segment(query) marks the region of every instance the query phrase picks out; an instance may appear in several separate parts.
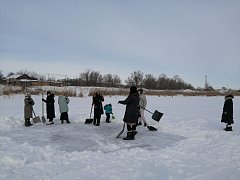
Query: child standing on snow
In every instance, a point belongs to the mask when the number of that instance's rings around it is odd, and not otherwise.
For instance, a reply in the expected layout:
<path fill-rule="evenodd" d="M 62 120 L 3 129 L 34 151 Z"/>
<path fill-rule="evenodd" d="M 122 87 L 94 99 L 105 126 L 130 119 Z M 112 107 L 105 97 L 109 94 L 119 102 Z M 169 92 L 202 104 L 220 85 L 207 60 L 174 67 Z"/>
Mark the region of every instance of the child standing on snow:
<path fill-rule="evenodd" d="M 234 98 L 232 94 L 227 95 L 225 97 L 225 101 L 224 103 L 222 117 L 221 122 L 226 123 L 226 128 L 223 130 L 228 131 L 232 131 L 232 124 L 234 124 L 233 117 L 233 103 L 232 99 Z"/>
<path fill-rule="evenodd" d="M 112 105 L 110 104 L 106 104 L 104 107 L 105 112 L 106 116 L 106 123 L 110 123 L 111 122 L 110 119 L 110 114 L 114 114 L 112 112 Z"/>

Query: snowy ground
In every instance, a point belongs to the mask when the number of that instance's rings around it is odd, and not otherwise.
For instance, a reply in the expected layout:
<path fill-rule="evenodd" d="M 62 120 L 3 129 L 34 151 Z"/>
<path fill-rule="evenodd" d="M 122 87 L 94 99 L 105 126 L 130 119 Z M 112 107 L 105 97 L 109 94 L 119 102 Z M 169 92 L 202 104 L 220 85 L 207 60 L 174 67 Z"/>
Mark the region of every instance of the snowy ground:
<path fill-rule="evenodd" d="M 21 180 L 50 179 L 58 180 L 67 179 L 98 179 L 102 180 L 111 179 L 117 180 L 127 179 L 131 180 L 135 179 L 178 180 L 186 179 L 197 180 L 240 180 L 240 104 L 239 97 L 234 97 L 234 121 L 233 132 L 226 132 L 222 130 L 225 125 L 220 123 L 221 114 L 224 101 L 224 97 L 164 97 L 148 96 L 148 109 L 152 111 L 156 109 L 163 112 L 164 116 L 159 123 L 151 120 L 151 114 L 146 112 L 148 123 L 159 129 L 155 132 L 150 132 L 146 127 L 139 126 L 135 141 L 126 141 L 114 138 L 122 128 L 122 122 L 125 106 L 116 103 L 120 100 L 124 101 L 125 97 L 105 97 L 105 103 L 112 103 L 116 119 L 109 124 L 105 123 L 105 115 L 103 116 L 99 127 L 84 124 L 85 119 L 89 118 L 91 98 L 72 98 L 69 107 L 71 124 L 60 124 L 58 106 L 56 102 L 55 106 L 57 118 L 54 125 L 35 124 L 34 126 L 27 128 L 23 126 L 23 96 L 18 95 L 9 97 L 0 96 L 0 179 L 6 180 L 17 179 Z M 36 103 L 34 107 L 37 114 L 41 117 L 41 96 L 32 96 Z"/>

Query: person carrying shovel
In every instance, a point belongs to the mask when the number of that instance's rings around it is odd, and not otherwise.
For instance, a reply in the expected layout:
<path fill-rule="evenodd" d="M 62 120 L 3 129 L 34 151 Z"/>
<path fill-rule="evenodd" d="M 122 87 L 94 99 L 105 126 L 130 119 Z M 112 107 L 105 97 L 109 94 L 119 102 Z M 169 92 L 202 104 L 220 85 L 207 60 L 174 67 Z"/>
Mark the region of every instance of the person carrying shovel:
<path fill-rule="evenodd" d="M 33 99 L 32 98 L 30 93 L 28 93 L 25 95 L 24 104 L 24 111 L 25 125 L 24 123 L 25 127 L 29 127 L 33 125 L 32 123 L 31 125 L 30 118 L 33 118 L 32 111 L 33 113 L 33 105 L 35 104 Z"/>

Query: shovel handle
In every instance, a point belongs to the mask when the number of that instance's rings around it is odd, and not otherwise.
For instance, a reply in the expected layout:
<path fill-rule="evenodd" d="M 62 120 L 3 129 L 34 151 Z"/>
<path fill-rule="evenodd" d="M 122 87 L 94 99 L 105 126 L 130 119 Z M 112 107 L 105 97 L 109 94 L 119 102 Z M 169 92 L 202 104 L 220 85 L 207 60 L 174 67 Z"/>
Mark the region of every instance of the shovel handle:
<path fill-rule="evenodd" d="M 92 119 L 91 118 L 92 111 L 93 105 L 92 103 L 90 114 L 90 118 L 88 119 Z"/>
<path fill-rule="evenodd" d="M 141 106 L 139 107 L 141 108 L 152 114 L 154 114 L 152 112 Z"/>
<path fill-rule="evenodd" d="M 35 117 L 36 117 L 34 110 L 32 108 L 32 111 Z"/>

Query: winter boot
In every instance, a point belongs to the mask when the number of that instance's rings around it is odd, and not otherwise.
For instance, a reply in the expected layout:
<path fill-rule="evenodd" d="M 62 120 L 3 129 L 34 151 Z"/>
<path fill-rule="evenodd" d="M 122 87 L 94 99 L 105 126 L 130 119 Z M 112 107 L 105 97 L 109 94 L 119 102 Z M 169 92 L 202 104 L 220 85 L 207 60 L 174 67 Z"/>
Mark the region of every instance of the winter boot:
<path fill-rule="evenodd" d="M 47 125 L 51 125 L 54 124 L 53 120 L 49 120 L 49 124 L 48 122 Z"/>
<path fill-rule="evenodd" d="M 68 120 L 66 120 L 67 124 L 72 123 Z"/>
<path fill-rule="evenodd" d="M 142 125 L 141 120 L 138 124 L 138 125 Z"/>
<path fill-rule="evenodd" d="M 61 120 L 61 124 L 64 124 L 64 120 Z"/>
<path fill-rule="evenodd" d="M 29 127 L 33 125 L 33 123 L 32 125 L 29 119 L 25 119 L 25 127 Z"/>
<path fill-rule="evenodd" d="M 147 125 L 147 123 L 144 123 L 144 127 L 148 126 Z"/>
<path fill-rule="evenodd" d="M 223 130 L 228 131 L 232 131 L 232 126 L 230 125 L 226 125 L 226 128 Z"/>
<path fill-rule="evenodd" d="M 136 130 L 133 130 L 131 136 L 132 140 L 136 139 L 135 138 L 135 134 L 136 136 L 137 132 Z"/>
<path fill-rule="evenodd" d="M 127 132 L 127 136 L 122 139 L 124 140 L 133 140 L 134 139 L 133 132 L 131 131 L 129 132 Z"/>

